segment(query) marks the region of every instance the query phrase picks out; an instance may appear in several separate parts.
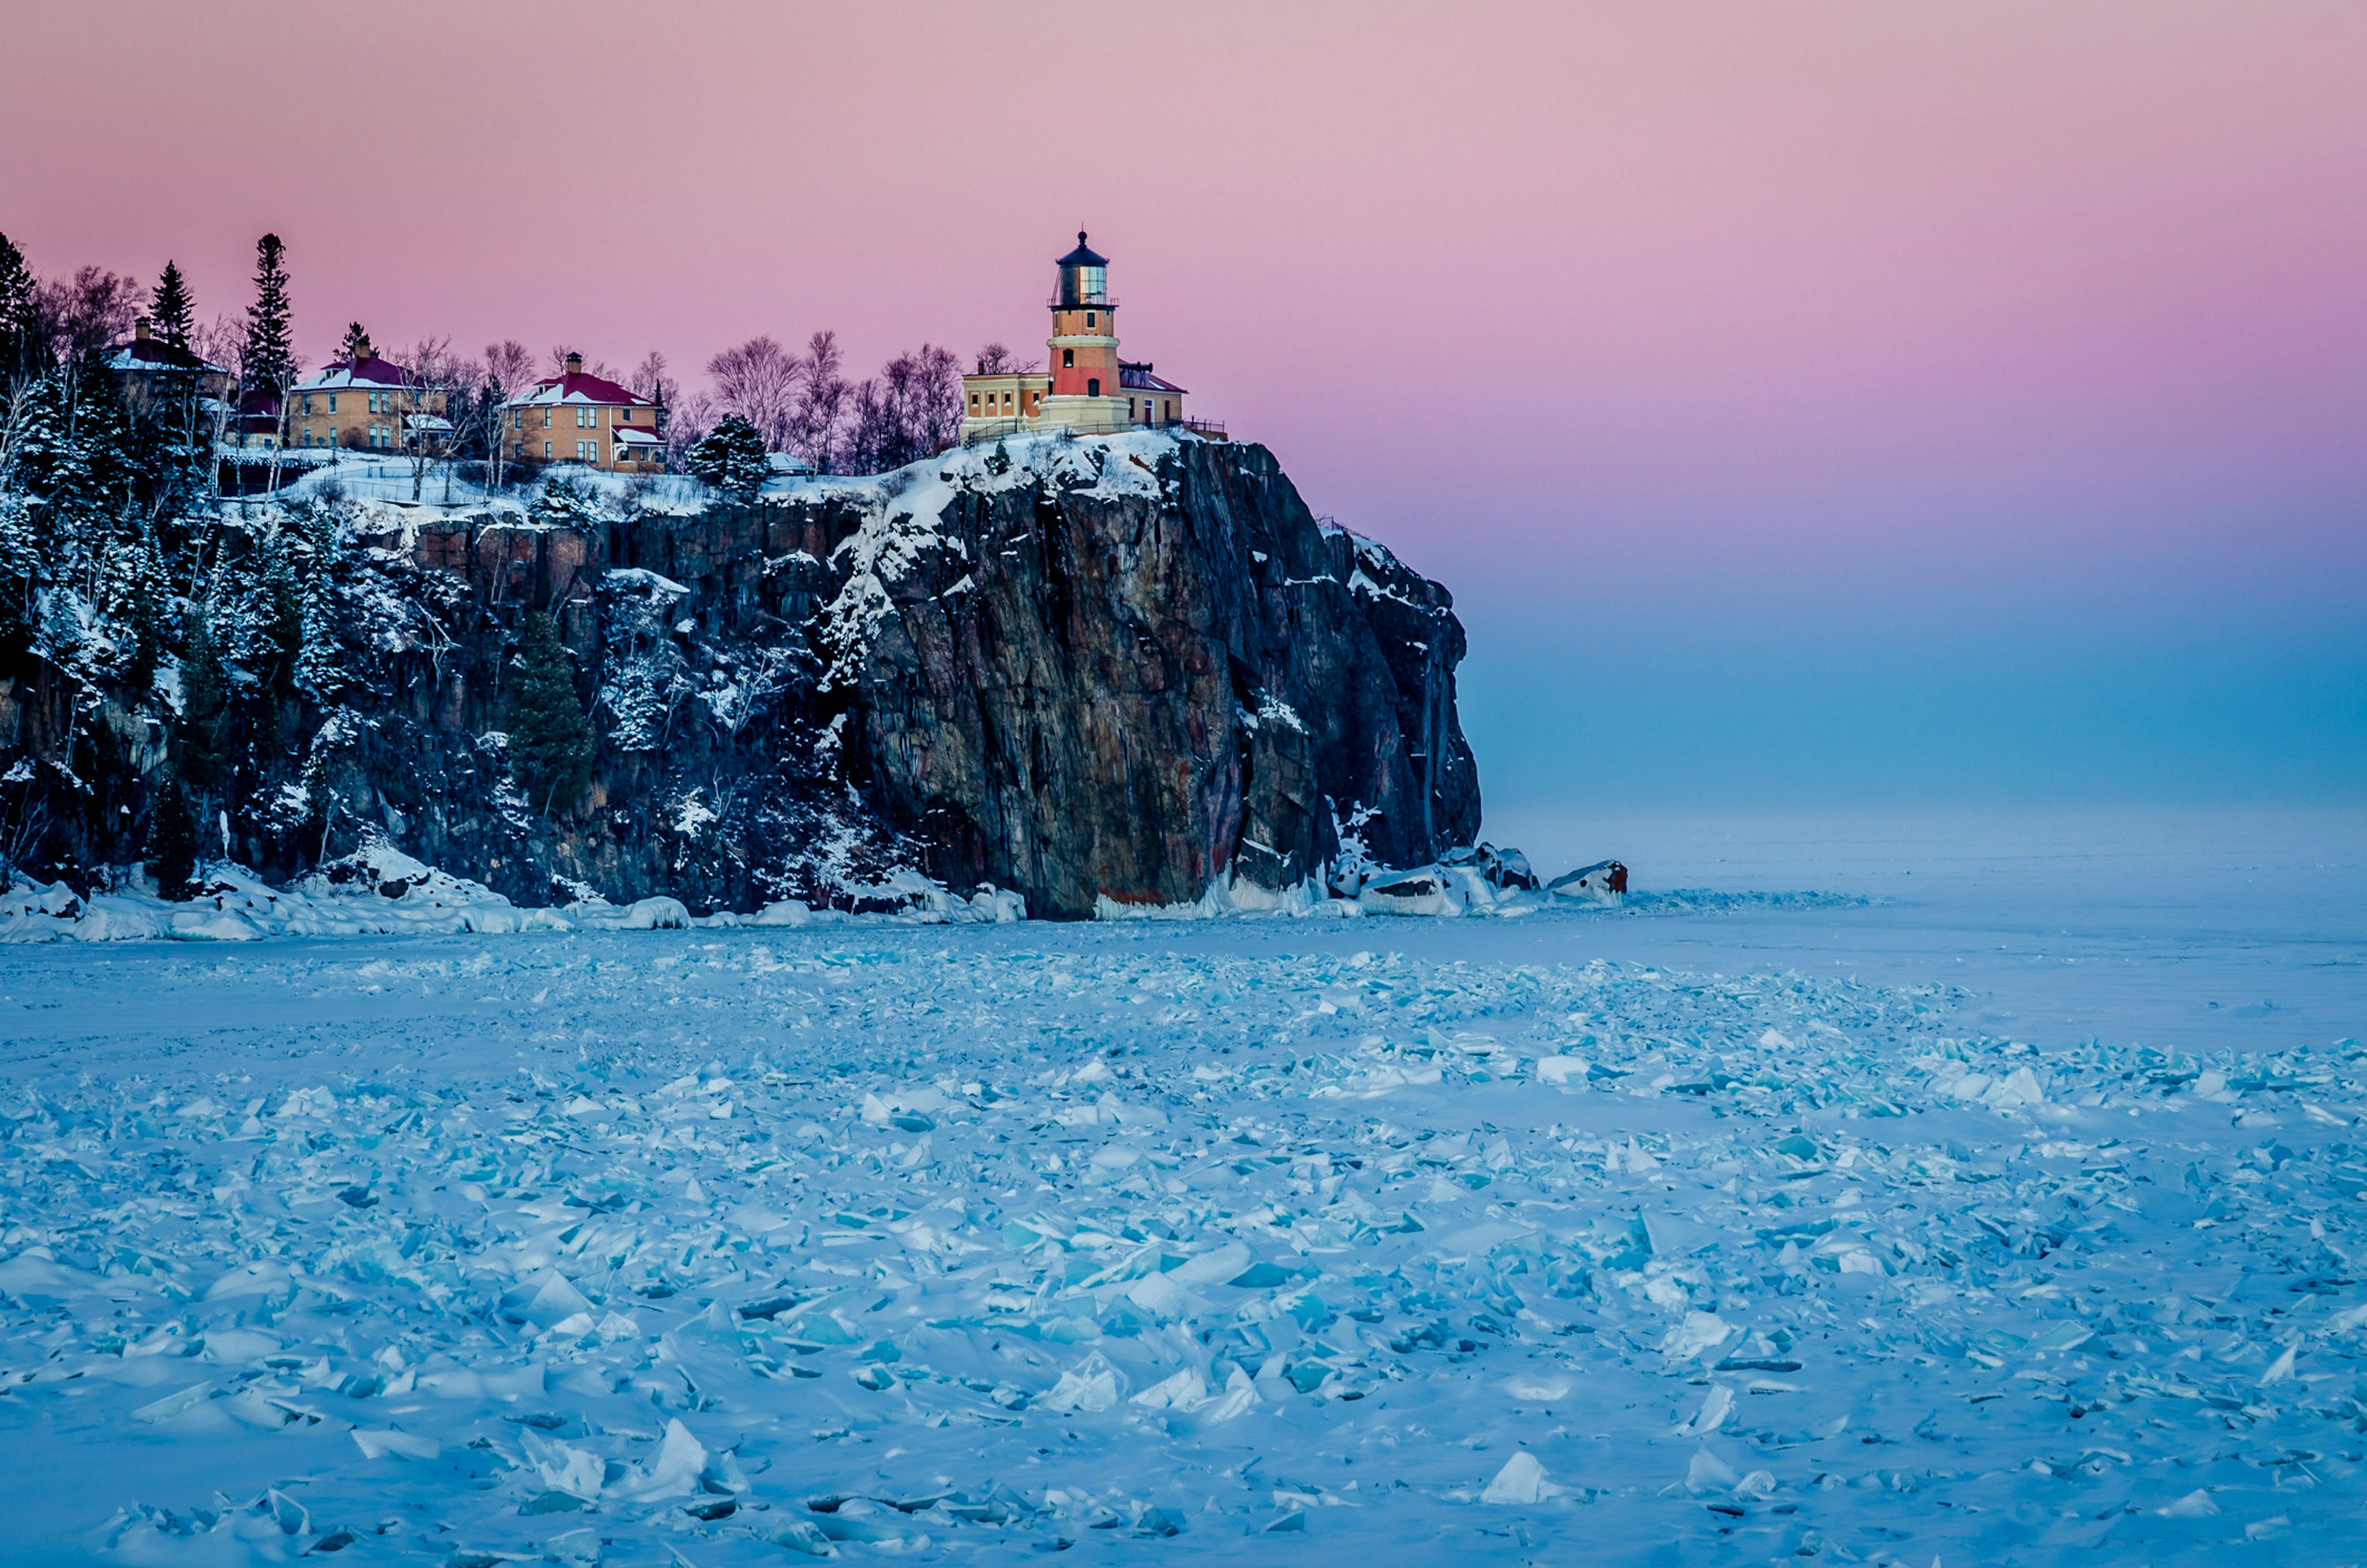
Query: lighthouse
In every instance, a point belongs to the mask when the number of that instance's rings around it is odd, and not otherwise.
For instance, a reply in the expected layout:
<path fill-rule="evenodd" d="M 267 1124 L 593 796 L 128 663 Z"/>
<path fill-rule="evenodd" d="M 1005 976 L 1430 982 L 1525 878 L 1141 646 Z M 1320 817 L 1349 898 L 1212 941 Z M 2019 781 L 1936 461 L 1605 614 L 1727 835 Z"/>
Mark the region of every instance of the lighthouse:
<path fill-rule="evenodd" d="M 1116 302 L 1106 288 L 1107 259 L 1089 248 L 1086 233 L 1080 230 L 1077 247 L 1058 260 L 1058 284 L 1051 302 L 1052 334 L 1048 343 L 1052 386 L 1044 409 L 1048 420 L 1082 428 L 1126 422 L 1119 407 L 1121 377 L 1115 324 Z"/>
<path fill-rule="evenodd" d="M 1155 375 L 1152 365 L 1120 360 L 1115 319 L 1117 302 L 1107 288 L 1108 259 L 1090 248 L 1086 231 L 1079 231 L 1075 248 L 1057 260 L 1047 368 L 1020 370 L 984 365 L 965 378 L 964 441 L 1059 426 L 1084 434 L 1182 424 L 1184 389 Z"/>

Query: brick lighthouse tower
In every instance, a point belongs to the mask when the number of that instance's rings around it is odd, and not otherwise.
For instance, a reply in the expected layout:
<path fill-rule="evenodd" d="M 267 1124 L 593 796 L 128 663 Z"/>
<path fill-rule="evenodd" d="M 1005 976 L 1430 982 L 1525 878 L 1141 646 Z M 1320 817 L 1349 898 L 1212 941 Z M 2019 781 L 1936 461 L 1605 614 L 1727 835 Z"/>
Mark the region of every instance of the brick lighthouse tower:
<path fill-rule="evenodd" d="M 1113 429 L 1131 423 L 1124 394 L 1115 321 L 1116 301 L 1106 291 L 1107 259 L 1087 247 L 1085 231 L 1080 231 L 1076 248 L 1058 260 L 1058 287 L 1050 304 L 1053 335 L 1048 340 L 1051 385 L 1041 410 L 1044 422 L 1081 429 Z"/>

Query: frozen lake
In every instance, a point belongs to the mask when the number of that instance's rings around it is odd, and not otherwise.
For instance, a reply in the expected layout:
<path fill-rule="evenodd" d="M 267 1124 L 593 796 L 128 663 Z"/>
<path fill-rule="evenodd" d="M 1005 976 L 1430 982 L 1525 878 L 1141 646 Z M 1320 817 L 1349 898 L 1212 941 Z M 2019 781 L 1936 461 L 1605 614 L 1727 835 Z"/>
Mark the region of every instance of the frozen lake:
<path fill-rule="evenodd" d="M 1017 1561 L 1051 1547 L 1152 1561 L 2339 1562 L 2357 1557 L 2367 1404 L 2367 813 L 2248 812 L 2022 816 L 1630 817 L 1491 825 L 1550 870 L 1615 852 L 1637 872 L 1630 908 L 1519 918 L 741 930 L 1 950 L 0 1485 L 12 1561 L 470 1562 L 774 1563 L 832 1552 Z"/>

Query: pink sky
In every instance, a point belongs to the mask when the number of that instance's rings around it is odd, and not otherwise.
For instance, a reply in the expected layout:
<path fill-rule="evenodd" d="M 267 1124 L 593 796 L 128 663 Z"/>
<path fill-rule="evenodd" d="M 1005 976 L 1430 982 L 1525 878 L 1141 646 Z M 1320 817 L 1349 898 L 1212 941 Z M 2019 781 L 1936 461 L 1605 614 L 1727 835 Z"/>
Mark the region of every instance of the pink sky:
<path fill-rule="evenodd" d="M 2243 577 L 2266 537 L 2291 570 L 2259 593 L 2340 592 L 2309 554 L 2360 536 L 2367 468 L 2367 12 L 2357 0 L 1541 5 L 857 6 L 425 3 L 375 8 L 217 1 L 45 7 L 12 22 L 13 82 L 0 100 L 0 224 L 46 273 L 89 260 L 146 276 L 176 257 L 208 312 L 244 303 L 255 235 L 273 228 L 289 242 L 301 348 L 318 357 L 357 317 L 386 345 L 436 332 L 471 351 L 503 336 L 629 365 L 655 346 L 685 372 L 742 337 L 837 328 L 861 371 L 921 341 L 1040 350 L 1051 261 L 1083 226 L 1111 257 L 1127 351 L 1194 389 L 1194 408 L 1276 448 L 1316 507 L 1378 533 L 1471 596 L 1580 588 L 1747 594 L 1763 572 L 1897 581 L 1927 570 L 2010 584 L 2037 560 L 2111 592 L 2129 576 Z"/>

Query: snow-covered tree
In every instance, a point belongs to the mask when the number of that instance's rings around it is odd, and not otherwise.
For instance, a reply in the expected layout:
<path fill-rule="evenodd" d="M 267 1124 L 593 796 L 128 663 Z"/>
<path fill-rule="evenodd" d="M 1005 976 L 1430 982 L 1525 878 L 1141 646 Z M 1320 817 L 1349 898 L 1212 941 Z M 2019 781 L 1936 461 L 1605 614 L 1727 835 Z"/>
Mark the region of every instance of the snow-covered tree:
<path fill-rule="evenodd" d="M 768 472 L 767 449 L 762 434 L 745 419 L 735 413 L 725 418 L 692 447 L 685 458 L 687 470 L 704 482 L 728 494 L 745 497 L 753 494 L 762 485 Z"/>
<path fill-rule="evenodd" d="M 39 630 L 37 593 L 43 575 L 39 536 L 30 507 L 21 495 L 0 492 L 0 657 L 17 657 L 30 648 Z"/>
<path fill-rule="evenodd" d="M 153 533 L 146 533 L 140 539 L 117 541 L 108 548 L 102 563 L 99 604 L 108 633 L 114 645 L 113 672 L 137 694 L 149 689 L 164 652 L 169 614 L 169 583 Z"/>
<path fill-rule="evenodd" d="M 558 479 L 546 483 L 528 513 L 534 522 L 548 526 L 582 528 L 597 525 L 602 519 L 595 499 L 576 483 L 565 479 Z"/>
<path fill-rule="evenodd" d="M 350 683 L 344 664 L 337 583 L 343 570 L 334 516 L 323 512 L 312 518 L 309 528 L 310 569 L 300 576 L 300 644 L 296 671 L 298 685 L 325 707 Z"/>

